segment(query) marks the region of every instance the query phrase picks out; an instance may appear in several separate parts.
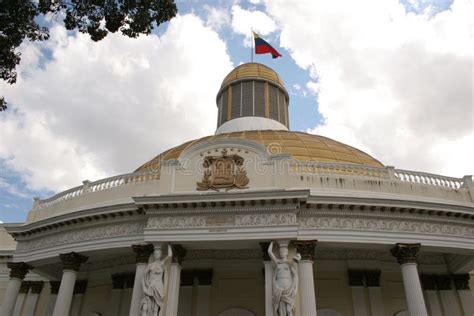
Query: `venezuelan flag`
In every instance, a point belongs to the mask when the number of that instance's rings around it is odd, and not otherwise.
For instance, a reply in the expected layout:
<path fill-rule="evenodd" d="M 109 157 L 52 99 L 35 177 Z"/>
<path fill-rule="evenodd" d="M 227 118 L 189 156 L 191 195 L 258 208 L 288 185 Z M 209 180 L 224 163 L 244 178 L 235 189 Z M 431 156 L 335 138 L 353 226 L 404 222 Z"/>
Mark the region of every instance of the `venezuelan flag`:
<path fill-rule="evenodd" d="M 257 33 L 253 32 L 254 39 L 255 43 L 255 53 L 258 54 L 264 54 L 269 53 L 271 54 L 273 58 L 277 58 L 283 56 L 267 42 L 258 35 Z"/>

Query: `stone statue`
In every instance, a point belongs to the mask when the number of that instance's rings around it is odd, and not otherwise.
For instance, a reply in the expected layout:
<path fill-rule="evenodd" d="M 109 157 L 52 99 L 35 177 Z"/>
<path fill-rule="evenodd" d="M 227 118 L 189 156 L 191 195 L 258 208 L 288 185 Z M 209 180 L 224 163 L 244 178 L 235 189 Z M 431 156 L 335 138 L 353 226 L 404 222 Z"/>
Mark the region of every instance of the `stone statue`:
<path fill-rule="evenodd" d="M 288 242 L 279 242 L 279 249 L 280 259 L 277 259 L 273 253 L 273 246 L 274 242 L 272 241 L 269 246 L 268 253 L 272 261 L 275 265 L 275 268 L 272 287 L 272 297 L 274 316 L 294 316 L 296 295 L 298 286 L 298 281 L 297 264 L 301 259 L 300 253 L 295 255 L 290 262 L 288 258 Z"/>
<path fill-rule="evenodd" d="M 162 259 L 162 252 L 161 248 L 155 248 L 153 255 L 153 260 L 148 265 L 145 270 L 142 281 L 144 296 L 141 303 L 140 310 L 140 316 L 162 316 L 162 313 L 165 302 L 165 266 L 167 262 L 172 256 L 172 249 L 170 245 L 168 245 L 168 253 L 166 257 Z"/>

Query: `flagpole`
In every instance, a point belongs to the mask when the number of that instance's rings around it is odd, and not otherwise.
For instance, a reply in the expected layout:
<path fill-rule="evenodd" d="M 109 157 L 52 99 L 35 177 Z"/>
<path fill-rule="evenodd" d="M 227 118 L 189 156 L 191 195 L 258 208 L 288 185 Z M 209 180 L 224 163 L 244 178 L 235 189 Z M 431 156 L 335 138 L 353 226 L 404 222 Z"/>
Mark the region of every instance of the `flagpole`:
<path fill-rule="evenodd" d="M 254 54 L 254 41 L 253 32 L 253 28 L 251 28 L 251 61 L 253 64 Z"/>

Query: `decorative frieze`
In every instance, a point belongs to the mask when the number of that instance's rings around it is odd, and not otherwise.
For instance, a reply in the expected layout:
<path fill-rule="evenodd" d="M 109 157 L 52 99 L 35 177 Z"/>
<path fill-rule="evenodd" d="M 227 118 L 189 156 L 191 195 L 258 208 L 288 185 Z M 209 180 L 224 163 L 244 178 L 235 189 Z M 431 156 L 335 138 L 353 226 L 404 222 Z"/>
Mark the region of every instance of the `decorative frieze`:
<path fill-rule="evenodd" d="M 22 280 L 24 279 L 26 275 L 33 267 L 23 262 L 9 262 L 8 261 L 7 266 L 10 270 L 10 278 L 14 278 Z"/>
<path fill-rule="evenodd" d="M 314 261 L 315 253 L 315 249 L 317 242 L 317 240 L 300 240 L 292 242 L 296 247 L 298 254 L 299 252 L 301 256 L 301 260 L 307 260 Z"/>
<path fill-rule="evenodd" d="M 69 252 L 71 253 L 61 254 L 59 255 L 60 259 L 62 262 L 63 270 L 68 270 L 79 271 L 81 265 L 87 261 L 88 257 L 79 254 L 74 252 Z"/>
<path fill-rule="evenodd" d="M 132 249 L 135 254 L 136 264 L 142 263 L 148 263 L 150 255 L 152 254 L 154 250 L 154 246 L 151 244 L 141 244 L 139 245 L 132 245 Z"/>
<path fill-rule="evenodd" d="M 454 285 L 457 290 L 470 290 L 469 282 L 470 276 L 470 275 L 466 273 L 467 274 L 456 274 L 452 275 L 452 280 L 453 278 Z"/>
<path fill-rule="evenodd" d="M 155 217 L 149 218 L 147 224 L 146 229 L 174 229 L 197 228 L 206 227 L 206 220 L 205 216 L 170 216 L 168 217 Z"/>
<path fill-rule="evenodd" d="M 417 243 L 415 244 L 397 243 L 391 250 L 392 255 L 396 258 L 399 264 L 414 263 L 416 263 L 416 256 L 420 250 L 421 244 Z"/>
<path fill-rule="evenodd" d="M 36 294 L 42 293 L 41 292 L 43 288 L 44 284 L 44 282 L 43 281 L 31 281 L 31 293 Z"/>
<path fill-rule="evenodd" d="M 297 225 L 297 218 L 295 213 L 276 213 L 272 214 L 254 214 L 236 215 L 236 221 L 235 226 L 239 227 L 258 226 L 274 226 L 293 225 Z"/>

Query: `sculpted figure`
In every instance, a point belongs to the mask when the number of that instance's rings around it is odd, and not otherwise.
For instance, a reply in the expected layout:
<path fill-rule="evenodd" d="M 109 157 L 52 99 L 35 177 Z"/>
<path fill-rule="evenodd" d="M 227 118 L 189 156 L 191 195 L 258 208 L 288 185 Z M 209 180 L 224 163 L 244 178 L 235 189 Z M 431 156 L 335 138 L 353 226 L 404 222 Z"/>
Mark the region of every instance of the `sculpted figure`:
<path fill-rule="evenodd" d="M 162 316 L 162 312 L 165 302 L 165 266 L 167 262 L 172 256 L 172 249 L 170 245 L 168 245 L 168 253 L 166 257 L 162 259 L 162 252 L 161 248 L 155 248 L 153 255 L 153 261 L 149 263 L 144 273 L 142 283 L 144 295 L 140 308 L 140 316 Z"/>
<path fill-rule="evenodd" d="M 287 243 L 281 242 L 279 244 L 279 248 L 280 260 L 273 253 L 273 246 L 274 242 L 272 241 L 269 246 L 268 253 L 272 261 L 276 265 L 275 269 L 272 287 L 272 296 L 274 315 L 283 316 L 294 316 L 296 295 L 298 286 L 297 264 L 301 258 L 300 254 L 298 254 L 290 260 L 288 258 L 288 247 Z"/>

